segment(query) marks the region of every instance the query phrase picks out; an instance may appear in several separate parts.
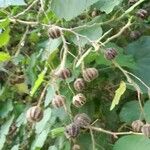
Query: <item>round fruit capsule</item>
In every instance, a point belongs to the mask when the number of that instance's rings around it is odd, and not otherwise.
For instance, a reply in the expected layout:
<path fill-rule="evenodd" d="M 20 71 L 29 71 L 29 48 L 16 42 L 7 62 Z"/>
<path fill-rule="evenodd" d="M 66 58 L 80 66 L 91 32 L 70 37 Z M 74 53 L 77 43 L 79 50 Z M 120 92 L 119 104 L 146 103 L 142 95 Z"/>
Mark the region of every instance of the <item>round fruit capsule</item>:
<path fill-rule="evenodd" d="M 97 78 L 99 74 L 97 69 L 95 68 L 88 68 L 84 70 L 83 71 L 83 77 L 85 81 L 90 82 Z"/>
<path fill-rule="evenodd" d="M 88 116 L 87 114 L 83 113 L 82 114 L 78 114 L 74 117 L 74 121 L 78 126 L 82 128 L 90 125 L 91 121 L 91 120 Z"/>
<path fill-rule="evenodd" d="M 55 74 L 58 78 L 60 78 L 64 80 L 70 77 L 71 77 L 71 73 L 69 69 L 67 68 L 61 68 L 63 69 L 59 69 Z"/>
<path fill-rule="evenodd" d="M 112 48 L 107 48 L 104 54 L 106 59 L 108 60 L 112 60 L 116 57 L 117 53 L 116 49 Z"/>
<path fill-rule="evenodd" d="M 137 121 L 133 121 L 131 126 L 132 126 L 133 131 L 138 132 L 140 132 L 142 127 L 144 124 L 141 120 L 135 120 Z"/>
<path fill-rule="evenodd" d="M 82 107 L 86 102 L 86 97 L 81 93 L 78 94 L 73 97 L 73 101 L 72 102 L 74 106 L 78 107 Z"/>
<path fill-rule="evenodd" d="M 150 137 L 150 124 L 146 124 L 142 126 L 144 127 L 141 128 L 142 133 L 147 137 Z"/>
<path fill-rule="evenodd" d="M 144 9 L 139 9 L 137 13 L 137 16 L 141 18 L 142 19 L 146 19 L 148 16 L 148 11 Z"/>
<path fill-rule="evenodd" d="M 53 26 L 49 28 L 48 32 L 49 36 L 53 39 L 59 38 L 61 36 L 61 32 L 60 28 L 56 26 Z"/>
<path fill-rule="evenodd" d="M 75 90 L 79 92 L 83 90 L 84 90 L 85 86 L 85 82 L 84 79 L 80 78 L 76 79 L 76 81 L 74 82 L 74 86 Z"/>
<path fill-rule="evenodd" d="M 56 108 L 59 108 L 64 106 L 65 102 L 65 97 L 61 95 L 55 95 L 52 101 L 52 106 Z"/>
<path fill-rule="evenodd" d="M 26 117 L 29 122 L 40 122 L 38 121 L 42 120 L 43 116 L 43 110 L 38 106 L 34 106 L 32 107 L 27 110 Z"/>
<path fill-rule="evenodd" d="M 67 138 L 75 138 L 79 135 L 80 129 L 75 123 L 73 123 L 69 124 L 68 126 L 66 126 L 65 130 L 65 134 Z"/>
<path fill-rule="evenodd" d="M 138 31 L 132 31 L 130 34 L 131 39 L 135 40 L 139 38 L 141 35 L 142 34 Z"/>

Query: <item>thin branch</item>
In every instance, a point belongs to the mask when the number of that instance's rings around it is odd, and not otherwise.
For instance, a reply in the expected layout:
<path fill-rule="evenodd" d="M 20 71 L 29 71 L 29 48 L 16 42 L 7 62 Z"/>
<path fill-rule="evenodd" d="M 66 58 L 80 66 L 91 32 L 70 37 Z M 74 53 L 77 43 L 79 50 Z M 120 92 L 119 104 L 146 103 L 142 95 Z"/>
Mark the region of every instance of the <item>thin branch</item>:
<path fill-rule="evenodd" d="M 92 129 L 90 129 L 90 133 L 92 142 L 92 150 L 95 150 L 95 141 Z"/>

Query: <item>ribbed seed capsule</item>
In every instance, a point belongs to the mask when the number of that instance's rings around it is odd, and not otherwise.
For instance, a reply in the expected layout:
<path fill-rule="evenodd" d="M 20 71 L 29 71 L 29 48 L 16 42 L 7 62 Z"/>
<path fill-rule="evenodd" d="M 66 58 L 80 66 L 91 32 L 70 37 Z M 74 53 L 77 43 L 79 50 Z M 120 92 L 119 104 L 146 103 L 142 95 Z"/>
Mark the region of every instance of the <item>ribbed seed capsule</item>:
<path fill-rule="evenodd" d="M 83 127 L 89 126 L 91 122 L 91 120 L 88 116 L 87 114 L 83 113 L 82 114 L 78 114 L 74 117 L 74 121 L 78 126 L 82 128 Z"/>
<path fill-rule="evenodd" d="M 15 76 L 11 76 L 9 81 L 12 85 L 16 84 L 20 84 L 24 82 L 25 80 L 25 79 L 24 75 L 18 75 L 20 76 L 15 75 L 17 76 L 13 75 Z"/>
<path fill-rule="evenodd" d="M 139 38 L 141 35 L 142 34 L 138 31 L 132 31 L 130 34 L 131 39 L 135 40 Z"/>
<path fill-rule="evenodd" d="M 26 117 L 29 122 L 39 122 L 43 117 L 43 110 L 38 106 L 34 106 L 32 107 L 27 110 Z"/>
<path fill-rule="evenodd" d="M 67 68 L 61 68 L 63 69 L 59 69 L 55 74 L 56 76 L 64 80 L 70 77 L 71 77 L 71 73 L 69 69 Z"/>
<path fill-rule="evenodd" d="M 117 53 L 116 49 L 112 48 L 107 48 L 104 54 L 106 59 L 109 60 L 111 60 L 115 58 L 117 54 Z"/>
<path fill-rule="evenodd" d="M 61 36 L 61 32 L 60 28 L 56 26 L 51 26 L 53 27 L 49 28 L 48 32 L 49 36 L 53 39 L 59 38 Z"/>
<path fill-rule="evenodd" d="M 85 81 L 90 82 L 97 78 L 99 74 L 97 69 L 95 68 L 88 68 L 84 70 L 83 71 L 83 77 Z"/>
<path fill-rule="evenodd" d="M 80 128 L 74 123 L 69 124 L 68 126 L 66 126 L 65 130 L 65 134 L 67 138 L 74 138 L 78 136 L 80 131 Z"/>
<path fill-rule="evenodd" d="M 80 146 L 78 144 L 74 144 L 76 145 L 73 145 L 72 150 L 80 150 Z"/>
<path fill-rule="evenodd" d="M 86 102 L 86 97 L 81 93 L 78 94 L 73 97 L 73 101 L 72 102 L 74 106 L 78 107 L 82 107 Z"/>
<path fill-rule="evenodd" d="M 52 101 L 52 106 L 56 108 L 59 108 L 64 106 L 65 102 L 65 97 L 61 95 L 55 95 L 55 96 Z"/>
<path fill-rule="evenodd" d="M 140 132 L 142 127 L 144 124 L 141 120 L 135 120 L 137 121 L 133 121 L 131 126 L 132 126 L 133 131 L 138 132 Z"/>
<path fill-rule="evenodd" d="M 142 132 L 146 137 L 150 137 L 150 124 L 145 124 L 141 129 Z"/>
<path fill-rule="evenodd" d="M 75 90 L 79 92 L 83 90 L 84 90 L 85 86 L 85 81 L 81 78 L 80 78 L 76 79 L 76 81 L 74 82 L 74 86 Z"/>
<path fill-rule="evenodd" d="M 146 19 L 148 16 L 148 11 L 144 9 L 139 9 L 137 13 L 137 16 L 141 18 L 142 19 Z"/>

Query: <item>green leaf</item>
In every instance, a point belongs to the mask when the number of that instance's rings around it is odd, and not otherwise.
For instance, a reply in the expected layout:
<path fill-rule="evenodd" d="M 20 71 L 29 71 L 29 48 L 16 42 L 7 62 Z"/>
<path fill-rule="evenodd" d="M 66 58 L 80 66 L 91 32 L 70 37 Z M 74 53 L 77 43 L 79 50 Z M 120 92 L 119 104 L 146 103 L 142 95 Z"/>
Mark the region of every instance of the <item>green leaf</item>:
<path fill-rule="evenodd" d="M 8 43 L 10 39 L 10 34 L 9 36 L 10 29 L 8 27 L 6 30 L 1 33 L 0 34 L 0 47 L 7 45 L 7 43 Z"/>
<path fill-rule="evenodd" d="M 7 53 L 4 52 L 0 52 L 0 63 L 3 62 L 10 60 L 11 56 Z"/>
<path fill-rule="evenodd" d="M 149 122 L 150 124 L 150 100 L 148 100 L 144 105 L 144 115 L 146 122 Z"/>
<path fill-rule="evenodd" d="M 0 110 L 0 117 L 3 118 L 7 117 L 8 113 L 13 110 L 13 105 L 11 100 L 9 100 L 2 103 L 1 101 Z"/>
<path fill-rule="evenodd" d="M 115 95 L 112 102 L 110 109 L 111 110 L 113 110 L 114 109 L 116 105 L 118 105 L 121 97 L 124 93 L 126 90 L 126 83 L 123 81 L 121 81 L 119 88 L 115 91 Z"/>
<path fill-rule="evenodd" d="M 93 7 L 101 10 L 102 11 L 106 12 L 108 14 L 113 11 L 114 7 L 120 4 L 123 0 L 99 0 L 98 2 L 93 5 Z"/>
<path fill-rule="evenodd" d="M 44 106 L 47 107 L 50 103 L 52 100 L 55 94 L 55 90 L 53 86 L 51 85 L 47 88 L 47 92 L 46 97 L 44 101 Z"/>
<path fill-rule="evenodd" d="M 48 150 L 58 150 L 56 146 L 50 146 Z"/>
<path fill-rule="evenodd" d="M 56 128 L 52 130 L 51 131 L 50 133 L 52 138 L 55 138 L 64 134 L 64 132 L 65 128 L 63 127 L 58 127 L 60 128 Z"/>
<path fill-rule="evenodd" d="M 11 21 L 7 18 L 5 19 L 0 20 L 0 29 L 4 29 L 4 31 L 9 24 L 10 22 Z"/>
<path fill-rule="evenodd" d="M 44 110 L 44 115 L 42 116 L 44 116 L 42 120 L 40 122 L 36 123 L 36 128 L 35 126 L 36 130 L 36 133 L 39 134 L 40 133 L 48 127 L 49 127 L 49 121 L 51 117 L 51 109 L 50 108 L 46 108 L 48 109 Z"/>
<path fill-rule="evenodd" d="M 134 59 L 135 59 L 136 67 L 135 69 L 132 69 L 132 72 L 143 81 L 149 86 L 150 86 L 150 66 L 149 68 L 150 60 L 150 36 L 144 36 L 142 37 L 136 41 L 131 43 L 125 48 L 127 53 L 128 54 L 133 55 Z M 143 92 L 147 92 L 148 91 L 141 83 L 136 80 L 135 80 L 143 90 Z"/>
<path fill-rule="evenodd" d="M 150 146 L 150 142 L 149 138 L 143 136 L 135 135 L 127 135 L 129 136 L 125 136 L 121 138 L 119 138 L 119 139 L 115 144 L 113 148 L 113 150 L 149 150 Z"/>
<path fill-rule="evenodd" d="M 37 90 L 44 80 L 45 75 L 47 71 L 47 68 L 46 68 L 38 75 L 38 79 L 36 80 L 34 85 L 31 90 L 30 95 L 33 96 Z"/>
<path fill-rule="evenodd" d="M 17 6 L 22 5 L 26 5 L 24 1 L 25 0 L 1 0 L 0 3 L 0 8 L 5 7 L 7 7 L 11 5 L 19 5 Z"/>
<path fill-rule="evenodd" d="M 10 120 L 8 120 L 1 126 L 0 135 L 0 150 L 3 148 L 6 138 L 7 133 L 8 135 L 9 129 L 13 121 L 14 117 L 15 116 L 12 116 L 8 119 Z"/>
<path fill-rule="evenodd" d="M 140 106 L 138 102 L 139 101 L 132 101 L 125 103 L 125 104 L 121 110 L 120 114 L 119 115 L 121 121 L 124 122 L 128 123 L 129 124 L 136 120 L 140 119 L 142 117 L 141 114 Z"/>
<path fill-rule="evenodd" d="M 49 40 L 44 42 L 39 45 L 41 47 L 45 48 L 45 50 L 42 56 L 42 60 L 46 60 L 50 59 L 50 56 L 52 60 L 53 56 L 53 53 L 54 55 L 56 51 L 57 53 L 58 48 L 60 45 L 62 41 L 61 38 L 57 38 L 59 39 L 49 39 Z"/>
<path fill-rule="evenodd" d="M 31 146 L 31 150 L 35 150 L 37 148 L 42 148 L 42 147 L 44 144 L 49 132 L 49 129 L 45 129 L 47 130 L 44 130 L 39 134 L 36 135 L 35 139 L 32 144 Z"/>
<path fill-rule="evenodd" d="M 99 0 L 81 0 L 83 1 L 79 0 L 62 0 L 64 1 L 60 0 L 52 0 L 51 5 L 52 10 L 55 12 L 58 17 L 63 18 L 68 21 L 69 20 L 70 20 L 76 17 L 81 14 L 84 10 Z"/>
<path fill-rule="evenodd" d="M 10 149 L 13 150 L 19 150 L 19 144 L 14 146 Z"/>
<path fill-rule="evenodd" d="M 78 29 L 75 29 L 74 31 L 83 36 L 88 38 L 89 39 L 94 41 L 101 37 L 102 35 L 102 31 L 103 33 L 101 26 L 97 25 L 93 25 L 95 26 L 87 27 L 82 27 Z M 79 41 L 80 43 L 80 45 L 83 46 L 88 43 L 88 40 L 85 38 L 81 37 L 80 36 L 78 41 L 75 35 L 71 35 L 73 36 L 70 36 L 71 40 L 77 45 L 79 45 Z"/>

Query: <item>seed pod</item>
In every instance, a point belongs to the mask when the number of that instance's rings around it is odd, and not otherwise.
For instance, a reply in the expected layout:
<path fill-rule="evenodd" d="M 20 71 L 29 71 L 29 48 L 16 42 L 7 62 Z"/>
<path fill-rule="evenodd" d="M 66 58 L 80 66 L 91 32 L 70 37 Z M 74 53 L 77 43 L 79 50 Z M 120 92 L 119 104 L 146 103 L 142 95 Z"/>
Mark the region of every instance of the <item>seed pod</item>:
<path fill-rule="evenodd" d="M 131 6 L 137 2 L 139 0 L 129 0 L 128 3 L 129 6 Z"/>
<path fill-rule="evenodd" d="M 91 121 L 91 120 L 88 116 L 87 114 L 83 113 L 81 114 L 77 114 L 74 119 L 74 121 L 78 126 L 82 128 L 90 125 Z"/>
<path fill-rule="evenodd" d="M 66 126 L 65 130 L 65 134 L 67 138 L 74 138 L 78 136 L 80 131 L 80 128 L 74 123 L 69 124 L 68 126 Z"/>
<path fill-rule="evenodd" d="M 52 106 L 56 108 L 59 108 L 64 106 L 65 102 L 65 97 L 61 95 L 55 95 L 54 99 L 52 101 Z"/>
<path fill-rule="evenodd" d="M 83 71 L 83 77 L 85 81 L 90 82 L 97 78 L 99 74 L 97 69 L 95 68 L 88 68 L 84 70 Z"/>
<path fill-rule="evenodd" d="M 141 35 L 142 34 L 138 31 L 132 31 L 130 34 L 131 39 L 135 40 L 139 38 Z"/>
<path fill-rule="evenodd" d="M 150 124 L 146 124 L 142 126 L 144 127 L 141 128 L 142 133 L 147 137 L 150 137 Z"/>
<path fill-rule="evenodd" d="M 48 32 L 49 36 L 53 39 L 59 38 L 61 36 L 61 32 L 60 28 L 56 26 L 53 26 L 49 28 Z"/>
<path fill-rule="evenodd" d="M 117 54 L 117 53 L 116 49 L 112 48 L 107 48 L 104 54 L 106 59 L 109 60 L 111 60 L 115 58 Z"/>
<path fill-rule="evenodd" d="M 67 68 L 61 68 L 63 69 L 59 69 L 55 74 L 56 76 L 64 80 L 70 77 L 71 77 L 71 73 L 69 69 Z"/>
<path fill-rule="evenodd" d="M 138 120 L 134 121 L 133 121 L 131 126 L 132 126 L 133 131 L 138 132 L 140 132 L 142 127 L 144 124 L 142 121 Z"/>
<path fill-rule="evenodd" d="M 74 86 L 75 90 L 79 92 L 83 90 L 85 87 L 85 81 L 81 78 L 77 78 L 79 79 L 76 79 L 75 83 L 74 81 Z"/>
<path fill-rule="evenodd" d="M 137 16 L 141 18 L 142 19 L 146 19 L 148 16 L 148 11 L 144 9 L 139 9 L 137 13 Z"/>
<path fill-rule="evenodd" d="M 78 94 L 73 97 L 73 102 L 72 100 L 73 105 L 77 107 L 77 108 L 83 106 L 86 102 L 86 97 L 81 93 Z"/>
<path fill-rule="evenodd" d="M 26 117 L 29 122 L 40 122 L 38 121 L 42 120 L 43 116 L 43 110 L 38 106 L 34 106 L 32 107 L 27 110 Z"/>
<path fill-rule="evenodd" d="M 9 81 L 12 85 L 16 84 L 20 84 L 24 82 L 25 80 L 25 79 L 24 75 L 18 75 L 20 76 L 13 75 L 15 76 L 11 76 Z"/>
<path fill-rule="evenodd" d="M 80 146 L 78 144 L 74 144 L 72 148 L 72 150 L 80 150 Z"/>

